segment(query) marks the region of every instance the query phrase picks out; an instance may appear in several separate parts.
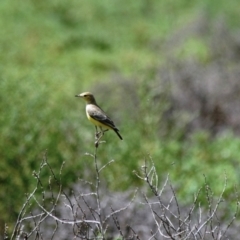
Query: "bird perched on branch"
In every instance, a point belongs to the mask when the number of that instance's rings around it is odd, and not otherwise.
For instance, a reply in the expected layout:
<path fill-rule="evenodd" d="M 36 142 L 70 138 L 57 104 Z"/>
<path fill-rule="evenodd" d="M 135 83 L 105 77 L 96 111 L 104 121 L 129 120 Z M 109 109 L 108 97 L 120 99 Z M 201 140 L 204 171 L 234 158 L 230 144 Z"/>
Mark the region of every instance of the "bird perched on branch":
<path fill-rule="evenodd" d="M 95 126 L 96 132 L 96 136 L 97 142 L 95 143 L 97 147 L 99 139 L 104 135 L 104 132 L 110 130 L 108 129 L 112 129 L 118 136 L 121 140 L 123 140 L 121 134 L 120 136 L 119 130 L 115 125 L 114 123 L 107 115 L 98 105 L 92 93 L 88 92 L 85 92 L 74 96 L 83 98 L 86 102 L 86 113 L 87 117 L 91 123 L 92 122 Z M 100 128 L 100 132 L 98 132 L 98 127 Z"/>

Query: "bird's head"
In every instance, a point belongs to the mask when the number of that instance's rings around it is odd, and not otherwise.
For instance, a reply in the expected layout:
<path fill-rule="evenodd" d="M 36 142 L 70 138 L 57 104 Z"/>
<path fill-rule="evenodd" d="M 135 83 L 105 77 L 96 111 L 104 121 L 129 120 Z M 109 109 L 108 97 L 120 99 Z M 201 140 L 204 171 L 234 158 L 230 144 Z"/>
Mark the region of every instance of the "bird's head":
<path fill-rule="evenodd" d="M 82 93 L 74 96 L 76 97 L 80 97 L 84 99 L 87 103 L 96 103 L 95 99 L 92 93 L 88 92 L 83 92 L 85 93 Z"/>

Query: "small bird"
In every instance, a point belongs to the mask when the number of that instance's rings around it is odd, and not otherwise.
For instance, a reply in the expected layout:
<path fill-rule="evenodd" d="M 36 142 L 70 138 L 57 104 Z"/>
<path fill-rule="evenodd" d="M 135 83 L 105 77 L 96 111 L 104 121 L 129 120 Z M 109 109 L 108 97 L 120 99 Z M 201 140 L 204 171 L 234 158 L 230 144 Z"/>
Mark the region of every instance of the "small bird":
<path fill-rule="evenodd" d="M 86 113 L 87 117 L 91 123 L 92 122 L 95 126 L 96 130 L 96 137 L 100 139 L 103 136 L 104 132 L 110 130 L 108 129 L 112 129 L 118 136 L 122 141 L 123 139 L 121 135 L 120 136 L 119 130 L 115 125 L 114 123 L 107 115 L 98 105 L 92 93 L 88 92 L 85 92 L 74 96 L 83 98 L 86 102 Z M 99 135 L 97 127 L 99 127 L 101 131 L 101 135 L 99 138 L 98 135 Z"/>

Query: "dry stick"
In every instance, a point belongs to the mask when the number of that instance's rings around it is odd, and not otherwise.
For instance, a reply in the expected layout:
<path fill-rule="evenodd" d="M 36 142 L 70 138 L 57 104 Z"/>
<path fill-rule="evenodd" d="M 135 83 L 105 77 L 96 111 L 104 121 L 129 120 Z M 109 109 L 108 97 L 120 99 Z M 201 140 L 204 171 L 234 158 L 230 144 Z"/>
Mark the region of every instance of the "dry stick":
<path fill-rule="evenodd" d="M 113 160 L 110 161 L 106 164 L 102 166 L 99 170 L 99 173 L 105 168 L 109 165 L 115 161 Z"/>
<path fill-rule="evenodd" d="M 130 225 L 126 226 L 132 231 L 136 238 L 136 239 L 140 240 L 139 236 L 137 234 L 134 230 Z M 131 237 L 130 239 L 132 239 Z"/>
<path fill-rule="evenodd" d="M 143 180 L 147 182 L 147 183 L 154 195 L 158 198 L 158 202 L 163 212 L 164 219 L 157 214 L 152 208 L 152 204 L 149 203 L 147 198 L 145 194 L 144 196 L 145 200 L 148 204 L 150 208 L 156 225 L 157 225 L 159 233 L 164 237 L 167 238 L 167 236 L 163 234 L 162 230 L 161 232 L 161 227 L 157 221 L 155 217 L 156 216 L 158 216 L 161 220 L 163 226 L 168 235 L 172 238 L 171 234 L 171 230 L 172 224 L 170 220 L 166 217 L 165 210 L 169 210 L 168 211 L 170 210 L 166 208 L 162 202 L 161 197 L 162 194 L 164 189 L 165 189 L 168 179 L 168 177 L 159 193 L 158 194 L 157 188 L 152 185 L 152 182 L 149 177 L 151 173 L 156 174 L 155 168 L 154 165 L 152 167 L 149 172 L 147 172 L 146 159 L 145 160 L 145 165 L 142 167 L 144 176 L 142 177 L 135 172 L 136 176 Z"/>
<path fill-rule="evenodd" d="M 158 189 L 158 175 L 156 171 L 156 169 L 152 158 L 149 154 L 149 157 L 151 161 L 153 168 L 153 175 L 155 178 L 155 189 Z"/>
<path fill-rule="evenodd" d="M 153 232 L 152 228 L 150 232 L 152 236 L 147 240 L 155 239 L 156 240 L 157 239 L 156 236 L 158 232 L 158 229 L 154 234 Z"/>
<path fill-rule="evenodd" d="M 208 219 L 204 221 L 204 222 L 199 228 L 195 234 L 195 235 L 199 232 L 200 232 L 203 227 L 213 218 L 216 213 L 217 210 L 219 206 L 222 201 L 222 197 L 224 192 L 225 192 L 226 186 L 227 185 L 226 178 L 225 179 L 225 183 L 222 191 L 214 208 L 212 211 L 211 215 L 207 218 Z"/>
<path fill-rule="evenodd" d="M 65 206 L 66 206 L 70 208 L 73 216 L 74 216 L 74 221 L 77 221 L 76 217 L 77 215 L 77 210 L 78 209 L 74 210 L 74 206 L 70 199 L 66 194 L 65 196 L 67 199 L 69 203 L 69 205 L 68 205 L 65 203 L 64 202 Z M 83 224 L 87 224 L 88 227 L 92 228 L 92 226 L 88 223 L 86 223 L 84 219 L 85 219 L 86 216 L 82 208 L 81 209 L 81 205 L 78 203 L 77 198 L 74 193 L 74 191 L 72 191 L 72 193 L 79 209 L 80 209 L 83 215 L 82 221 L 80 224 L 85 223 Z M 81 225 L 78 224 L 80 223 L 75 223 L 73 226 L 73 233 L 76 238 L 77 236 L 74 229 L 74 225 L 76 225 L 79 231 L 79 228 L 81 228 Z"/>
<path fill-rule="evenodd" d="M 169 213 L 174 217 L 179 220 L 180 234 L 184 233 L 188 230 L 188 234 L 182 239 L 188 239 L 189 236 L 192 235 L 193 239 L 197 239 L 198 236 L 202 240 L 206 234 L 211 234 L 214 239 L 222 239 L 231 225 L 235 219 L 237 215 L 239 206 L 239 202 L 237 200 L 237 205 L 235 213 L 233 217 L 228 225 L 224 231 L 222 236 L 222 232 L 220 228 L 220 222 L 217 215 L 217 211 L 222 200 L 223 193 L 225 192 L 227 181 L 226 174 L 225 177 L 225 182 L 224 187 L 222 191 L 214 208 L 213 207 L 213 194 L 211 190 L 207 184 L 205 184 L 206 188 L 206 193 L 208 201 L 209 216 L 202 224 L 202 210 L 199 204 L 199 212 L 198 217 L 199 215 L 198 225 L 194 224 L 191 228 L 191 218 L 196 205 L 197 200 L 201 191 L 200 188 L 194 199 L 193 204 L 189 211 L 187 216 L 183 220 L 180 216 L 180 210 L 175 193 L 171 185 L 173 196 L 170 201 L 171 203 L 173 198 L 175 199 L 178 209 L 178 217 L 172 212 L 170 210 L 170 202 L 166 207 L 162 202 L 160 198 L 165 187 L 167 183 L 167 180 L 158 195 L 157 192 L 157 187 L 153 185 L 155 180 L 156 184 L 158 179 L 154 176 L 156 173 L 154 167 L 147 171 L 146 161 L 145 164 L 142 168 L 143 170 L 143 176 L 141 176 L 136 172 L 134 172 L 137 177 L 147 182 L 154 195 L 158 197 L 159 203 L 163 211 L 163 215 L 160 216 L 153 210 L 152 205 L 157 203 L 149 203 L 146 196 L 144 196 L 153 214 L 154 219 L 159 229 L 160 234 L 162 234 L 160 227 L 163 226 L 170 237 L 174 237 L 179 236 L 179 228 L 178 233 L 171 236 L 171 226 L 175 231 L 173 224 L 167 216 L 165 210 Z M 159 218 L 162 224 L 158 225 L 156 221 L 155 216 Z M 214 226 L 214 216 L 217 220 L 217 226 Z M 201 231 L 205 226 L 204 236 L 201 235 Z M 207 225 L 210 221 L 210 232 L 208 231 L 208 227 Z M 185 224 L 186 230 L 180 230 Z M 170 238 L 168 236 L 162 235 L 162 236 Z M 217 233 L 217 238 L 215 237 Z M 152 238 L 156 236 L 152 236 Z"/>
<path fill-rule="evenodd" d="M 155 216 L 156 216 L 161 220 L 162 224 L 163 227 L 170 238 L 174 239 L 174 235 L 175 236 L 181 235 L 184 231 L 181 231 L 176 234 L 172 234 L 172 230 L 175 232 L 177 232 L 173 224 L 166 214 L 166 210 L 168 212 L 177 219 L 181 222 L 179 206 L 178 207 L 178 216 L 177 216 L 172 212 L 170 210 L 170 205 L 173 199 L 174 199 L 178 206 L 178 204 L 174 190 L 171 188 L 173 195 L 168 205 L 166 206 L 162 203 L 161 196 L 165 188 L 168 181 L 168 177 L 159 193 L 158 194 L 157 188 L 158 178 L 156 177 L 157 175 L 154 165 L 153 161 L 152 163 L 153 165 L 149 172 L 147 172 L 146 162 L 145 161 L 145 166 L 141 167 L 143 168 L 144 175 L 144 179 L 148 184 L 154 195 L 158 197 L 158 202 L 163 212 L 163 217 L 159 216 L 152 208 L 152 204 L 149 203 L 146 196 L 145 195 L 145 199 L 148 203 L 151 210 L 152 211 L 155 222 L 158 227 L 160 235 L 167 237 L 161 232 L 161 227 L 156 220 Z M 154 187 L 153 184 L 153 179 L 155 178 L 156 185 Z M 155 237 L 156 233 L 155 233 L 153 237 Z"/>
<path fill-rule="evenodd" d="M 161 207 L 163 211 L 163 214 L 164 218 L 160 216 L 152 209 L 153 213 L 161 220 L 162 224 L 162 225 L 169 236 L 171 237 L 182 236 L 180 235 L 187 231 L 180 228 L 184 225 L 189 226 L 185 219 L 181 219 L 180 210 L 180 208 L 174 191 L 172 185 L 170 185 L 173 195 L 168 205 L 166 206 L 162 203 L 161 198 L 160 198 L 165 188 L 168 181 L 168 176 L 162 188 L 158 194 L 156 186 L 153 186 L 153 180 L 154 176 L 156 173 L 154 166 L 151 168 L 149 172 L 147 172 L 147 170 L 146 163 L 144 167 L 142 167 L 144 172 L 144 178 L 140 178 L 143 179 L 147 182 L 155 196 L 157 196 Z M 170 219 L 166 215 L 165 211 L 169 212 L 171 215 L 179 221 L 179 228 L 177 231 L 174 226 Z M 170 204 L 174 198 L 178 208 L 178 216 L 173 213 L 170 209 Z M 193 206 L 191 210 L 190 208 L 190 212 L 192 212 L 194 208 Z M 172 230 L 178 233 L 172 234 Z M 155 178 L 157 183 L 158 178 Z M 195 199 L 195 204 L 197 200 L 198 199 Z M 152 177 L 151 178 L 151 179 L 148 178 Z M 160 225 L 157 226 L 160 227 Z M 151 176 L 149 175 L 152 174 Z"/>
<path fill-rule="evenodd" d="M 199 205 L 199 217 L 198 226 L 201 224 L 202 220 L 202 210 L 200 202 Z M 201 237 L 202 237 L 200 232 L 197 234 Z M 196 230 L 197 230 L 197 229 L 196 228 Z"/>
<path fill-rule="evenodd" d="M 188 225 L 187 223 L 189 233 L 188 236 L 192 235 L 195 239 L 196 238 L 193 233 L 193 232 L 196 227 L 195 223 L 194 225 L 191 229 L 191 218 L 194 210 L 196 206 L 196 204 L 200 194 L 202 188 L 200 188 L 197 193 L 195 197 L 194 196 L 194 201 L 192 206 L 189 211 L 185 219 L 184 219 L 182 224 L 186 224 L 187 220 L 188 221 Z M 201 210 L 200 212 L 200 219 L 201 217 Z M 200 237 L 201 239 L 201 236 L 199 233 Z"/>
<path fill-rule="evenodd" d="M 33 198 L 41 209 L 49 216 L 63 224 L 65 223 L 66 224 L 73 225 L 73 224 L 86 222 L 87 223 L 93 223 L 100 224 L 100 222 L 99 221 L 87 220 L 76 220 L 78 221 L 72 220 L 64 220 L 59 218 L 55 216 L 51 213 L 54 210 L 52 209 L 51 211 L 47 211 L 37 200 L 34 195 Z"/>
<path fill-rule="evenodd" d="M 191 223 L 191 218 L 194 210 L 196 206 L 197 201 L 199 197 L 200 193 L 202 189 L 203 188 L 200 188 L 197 193 L 195 197 L 194 195 L 194 201 L 191 207 L 190 208 L 189 213 L 188 211 L 186 218 L 182 221 L 185 222 L 189 220 Z"/>
<path fill-rule="evenodd" d="M 173 195 L 169 201 L 168 205 L 166 207 L 163 203 L 162 205 L 163 209 L 164 207 L 166 211 L 172 216 L 179 221 L 179 225 L 178 229 L 175 228 L 173 223 L 171 221 L 167 216 L 168 215 L 164 215 L 166 219 L 174 231 L 175 232 L 179 232 L 173 235 L 175 236 L 180 235 L 187 230 L 181 230 L 181 225 L 183 224 L 187 225 L 184 221 L 183 219 L 182 221 L 180 214 L 180 210 L 175 193 L 172 187 L 172 185 L 170 185 Z M 176 204 L 177 204 L 178 212 L 178 216 L 175 214 L 170 210 L 170 206 L 173 200 L 175 200 Z"/>
<path fill-rule="evenodd" d="M 54 199 L 53 190 L 51 184 L 51 175 L 49 178 L 49 190 L 50 188 L 52 202 L 54 203 Z M 53 233 L 51 238 L 52 240 L 58 228 L 58 223 L 55 219 L 56 225 L 53 231 Z M 55 208 L 57 203 L 55 203 L 54 205 L 53 212 L 54 210 L 56 215 L 56 209 Z"/>
<path fill-rule="evenodd" d="M 112 214 L 111 215 L 115 224 L 115 225 L 117 228 L 121 236 L 124 238 L 124 236 L 122 232 L 121 228 L 118 221 L 117 216 L 115 216 L 115 212 L 111 206 Z"/>
<path fill-rule="evenodd" d="M 53 209 L 52 207 L 51 211 L 47 211 L 46 208 L 41 205 L 37 200 L 34 195 L 32 196 L 35 201 L 38 205 L 46 214 L 46 215 L 39 223 L 37 227 L 38 227 L 41 222 L 47 217 L 49 216 L 53 218 L 57 222 L 69 224 L 73 225 L 79 223 L 84 223 L 82 222 L 89 223 L 95 223 L 99 224 L 99 222 L 97 221 L 79 220 L 81 221 L 74 220 L 72 221 L 70 220 L 68 221 L 60 219 L 54 216 L 52 213 L 54 211 L 58 201 L 62 192 L 62 185 L 60 180 L 59 182 L 47 161 L 47 158 L 45 158 L 45 163 L 49 168 L 52 174 L 52 175 L 57 183 L 59 187 L 59 192 L 56 199 L 55 200 L 53 204 Z M 69 202 L 72 209 L 73 209 L 73 204 L 72 206 L 71 201 L 68 197 L 67 194 L 63 193 L 66 198 Z M 35 227 L 32 232 L 34 232 L 36 229 L 36 227 Z M 62 169 L 61 167 L 60 174 L 61 174 Z M 54 233 L 52 237 L 54 236 L 55 232 Z M 39 180 L 39 175 L 38 178 Z M 63 164 L 62 165 L 63 167 Z"/>
<path fill-rule="evenodd" d="M 4 227 L 4 234 L 3 239 L 5 239 L 3 240 L 8 239 L 8 226 L 5 222 Z"/>
<path fill-rule="evenodd" d="M 38 185 L 42 183 L 41 182 L 39 176 L 43 167 L 46 165 L 45 162 L 44 158 L 40 165 L 40 170 L 39 168 L 38 174 L 34 172 L 33 171 L 33 175 L 37 178 L 37 186 L 28 197 L 21 210 L 20 211 L 19 215 L 18 216 L 16 225 L 14 227 L 12 235 L 10 239 L 11 240 L 12 240 L 19 231 L 20 229 L 20 225 L 23 220 L 23 215 L 24 217 L 25 212 L 24 212 L 29 203 L 31 199 L 34 195 L 38 188 Z"/>
<path fill-rule="evenodd" d="M 90 206 L 89 205 L 87 201 L 85 199 L 84 195 L 81 195 L 81 197 L 86 205 L 90 211 L 91 214 L 95 221 L 96 219 L 96 217 L 94 213 L 98 214 L 96 210 L 95 210 Z"/>
<path fill-rule="evenodd" d="M 205 184 L 205 188 L 208 205 L 209 213 L 210 217 L 212 214 L 212 210 L 213 198 L 213 194 L 211 190 L 211 189 L 207 183 L 206 177 L 204 174 Z M 209 218 L 210 226 L 211 234 L 214 240 L 213 224 L 213 218 L 211 218 L 210 220 Z M 207 230 L 207 226 L 206 224 L 205 231 L 206 232 Z"/>
<path fill-rule="evenodd" d="M 96 218 L 95 214 L 94 213 L 98 214 L 97 213 L 96 210 L 95 210 L 90 206 L 89 205 L 85 199 L 84 195 L 81 195 L 81 197 L 83 200 L 85 204 L 89 210 L 94 220 L 97 221 Z M 97 228 L 99 228 L 98 225 L 97 223 Z M 94 195 L 96 195 L 95 192 Z M 89 226 L 92 226 L 90 225 L 89 223 Z M 92 229 L 93 231 L 93 228 L 91 227 Z M 100 223 L 99 221 L 98 223 Z"/>
<path fill-rule="evenodd" d="M 232 224 L 236 218 L 239 210 L 239 197 L 237 192 L 235 189 L 236 193 L 236 200 L 237 198 L 236 209 L 234 215 L 232 219 L 229 223 L 225 230 L 224 231 L 222 235 L 219 239 L 219 240 L 223 238 L 225 235 L 227 231 Z"/>
<path fill-rule="evenodd" d="M 173 229 L 175 233 L 176 231 L 176 230 L 170 219 L 168 218 L 166 214 L 166 210 L 173 216 L 176 218 L 178 217 L 169 210 L 170 204 L 174 198 L 174 195 L 170 201 L 169 205 L 167 206 L 164 205 L 161 199 L 161 196 L 166 186 L 168 180 L 168 176 L 159 194 L 157 190 L 157 189 L 152 183 L 149 179 L 151 173 L 152 171 L 153 175 L 157 175 L 156 173 L 155 166 L 153 165 L 149 172 L 147 174 L 147 170 L 146 163 L 143 169 L 144 169 L 145 180 L 148 184 L 153 193 L 158 199 L 161 209 L 163 212 L 163 214 L 164 218 L 161 217 L 162 222 L 165 230 L 170 237 L 173 238 L 172 231 Z M 151 209 L 152 210 L 155 215 L 156 213 L 156 212 Z M 156 223 L 156 219 L 154 217 L 155 221 Z M 158 224 L 156 225 L 159 227 L 160 227 Z M 156 181 L 158 180 L 156 177 Z M 153 163 L 152 161 L 152 164 L 155 164 Z M 159 217 L 158 214 L 157 216 Z"/>
<path fill-rule="evenodd" d="M 156 219 L 155 214 L 152 208 L 151 203 L 150 204 L 146 195 L 143 195 L 147 204 L 148 204 L 150 209 L 156 225 L 157 225 L 158 229 L 158 231 L 160 234 L 162 236 L 166 238 L 169 236 L 164 235 L 162 231 L 161 232 L 161 228 L 157 220 Z M 165 229 L 167 233 L 168 235 L 168 230 L 166 229 Z M 160 218 L 162 221 L 161 217 Z"/>
<path fill-rule="evenodd" d="M 66 198 L 69 203 L 70 204 L 68 204 L 64 202 L 64 205 L 71 210 L 72 215 L 74 216 L 74 220 L 76 221 L 76 216 L 75 218 L 76 213 L 74 211 L 74 205 L 70 199 L 69 197 L 64 195 L 65 198 L 66 196 Z M 72 193 L 76 202 L 77 202 L 77 201 L 73 190 Z M 73 227 L 73 232 L 74 236 L 76 236 L 74 230 L 74 225 Z M 77 223 L 76 225 L 78 226 Z"/>
<path fill-rule="evenodd" d="M 176 216 L 178 220 L 179 229 L 177 229 L 177 231 L 182 232 L 181 225 L 181 224 L 183 221 L 181 218 L 180 210 L 177 198 L 174 190 L 172 186 L 172 184 L 170 184 L 171 191 L 172 191 L 175 202 L 177 206 L 177 208 L 178 216 Z M 181 235 L 180 236 L 181 238 Z"/>
<path fill-rule="evenodd" d="M 14 227 L 12 235 L 10 239 L 11 240 L 13 240 L 16 235 L 17 238 L 18 233 L 19 235 L 22 220 L 25 213 L 24 212 L 29 203 L 29 201 L 30 201 L 32 197 L 35 193 L 37 189 L 37 186 L 33 191 L 28 197 L 21 210 L 20 211 L 19 216 L 18 214 L 17 222 Z"/>
<path fill-rule="evenodd" d="M 108 129 L 104 130 L 100 129 L 102 130 L 99 132 L 97 132 L 97 127 L 94 128 L 96 128 L 95 139 L 96 139 L 95 144 L 95 148 L 98 148 L 99 144 L 99 143 L 103 143 L 101 142 L 100 141 L 102 137 L 103 137 L 105 132 L 109 130 Z M 99 135 L 100 133 L 100 137 Z"/>
<path fill-rule="evenodd" d="M 59 187 L 59 191 L 57 196 L 55 200 L 52 194 L 53 203 L 53 206 L 50 212 L 53 212 L 55 209 L 58 201 L 62 192 L 62 185 L 57 179 L 49 164 L 48 165 L 46 154 L 44 160 L 46 164 L 50 170 L 56 181 Z M 35 227 L 29 235 L 28 233 L 28 237 L 32 235 L 34 232 L 46 218 L 47 218 L 48 214 L 42 219 L 40 219 L 38 223 Z M 46 208 L 41 205 L 40 204 L 36 199 L 34 195 L 33 194 L 33 198 L 46 214 L 47 212 Z M 52 240 L 57 230 L 58 224 L 57 220 L 55 219 L 57 224 L 56 225 L 55 230 L 54 228 L 53 234 L 51 238 Z M 51 190 L 51 185 L 49 182 L 49 184 Z M 43 199 L 45 199 L 44 194 L 43 195 Z M 62 167 L 60 170 L 60 174 L 62 169 Z M 39 175 L 38 178 L 39 180 Z M 53 195 L 53 190 L 52 193 Z M 63 164 L 62 165 L 63 167 Z"/>
<path fill-rule="evenodd" d="M 99 219 L 100 225 L 98 225 L 98 228 L 101 234 L 104 234 L 103 229 L 101 213 L 101 206 L 99 190 L 100 182 L 100 175 L 98 166 L 97 161 L 97 147 L 96 145 L 94 155 L 94 159 L 96 174 L 96 181 L 95 188 L 96 194 L 97 208 L 98 208 L 97 212 Z"/>
<path fill-rule="evenodd" d="M 42 222 L 48 217 L 44 214 L 46 213 L 39 213 L 41 214 L 33 215 L 32 215 L 28 217 L 22 218 L 20 222 L 21 223 L 26 220 L 31 220 L 32 218 L 35 224 L 36 222 L 35 219 L 36 218 L 40 217 L 41 218 L 41 222 Z M 27 233 L 29 234 L 25 233 L 26 237 L 30 237 L 36 230 L 38 227 L 38 226 L 36 223 L 34 229 L 29 233 Z"/>
<path fill-rule="evenodd" d="M 161 222 L 160 221 L 161 226 L 159 227 L 163 226 L 163 227 L 168 235 L 168 236 L 173 237 L 173 236 L 177 236 L 179 234 L 172 234 L 171 231 L 174 230 L 174 233 L 176 231 L 170 220 L 168 219 L 166 215 L 163 215 L 163 217 L 159 216 L 155 211 L 152 212 L 159 218 Z"/>
<path fill-rule="evenodd" d="M 135 200 L 136 194 L 138 190 L 139 189 L 136 189 L 133 196 L 131 200 L 126 206 L 114 211 L 113 210 L 111 206 L 112 213 L 111 213 L 107 216 L 106 217 L 103 222 L 103 224 L 105 224 L 109 218 L 116 214 L 121 212 L 127 209 L 133 202 Z"/>
<path fill-rule="evenodd" d="M 79 199 L 80 197 L 84 202 L 87 207 L 93 218 L 93 219 L 97 221 L 96 218 L 95 214 L 97 214 L 96 210 L 93 209 L 88 203 L 85 198 L 85 197 L 93 195 L 96 196 L 96 193 L 92 192 L 91 193 L 87 193 L 81 194 L 80 195 Z M 74 195 L 75 199 L 79 208 L 84 216 L 85 216 L 85 215 L 84 211 L 81 206 L 78 202 L 76 197 L 74 193 Z M 85 184 L 89 184 L 90 186 L 93 185 L 92 182 L 89 182 L 85 180 L 82 179 L 78 179 L 81 181 L 85 183 Z M 91 156 L 93 159 L 94 157 L 95 156 L 89 153 L 85 153 L 85 155 Z M 92 229 L 92 230 L 95 235 L 93 228 L 89 223 L 88 226 L 88 227 Z M 97 227 L 98 229 L 98 226 Z"/>
<path fill-rule="evenodd" d="M 88 193 L 80 194 L 80 198 L 82 199 L 89 210 L 89 211 L 91 214 L 94 220 L 97 221 L 97 219 L 95 215 L 96 214 L 98 215 L 97 211 L 95 210 L 90 206 L 85 198 L 85 197 L 93 195 L 96 196 L 98 195 L 94 192 L 90 192 L 92 193 Z M 84 211 L 78 202 L 76 198 L 76 196 L 75 198 L 78 206 L 82 213 L 83 215 L 84 213 Z M 94 185 L 92 183 L 82 179 L 80 179 L 80 181 L 84 181 L 84 183 L 86 183 L 90 185 Z M 89 153 L 85 153 L 85 155 L 92 156 L 90 157 L 94 158 L 94 155 Z M 88 225 L 93 231 L 93 227 L 89 224 Z M 75 193 L 74 195 L 75 196 Z M 98 229 L 98 226 L 97 227 Z M 94 234 L 94 231 L 93 232 Z"/>
<path fill-rule="evenodd" d="M 74 215 L 78 214 L 76 213 L 78 212 L 74 213 L 74 208 L 73 204 L 72 204 L 70 199 L 67 194 L 63 191 L 62 192 L 64 196 L 65 196 L 69 203 L 69 206 L 71 210 L 73 215 L 74 217 L 74 221 L 75 223 L 78 227 L 79 229 L 78 223 L 80 222 L 76 220 L 76 215 L 75 217 Z M 65 162 L 63 162 L 63 163 L 60 170 L 60 180 L 57 179 L 53 171 L 52 170 L 52 169 L 48 163 L 47 161 L 47 164 L 49 168 L 51 171 L 52 175 L 53 175 L 55 180 L 59 186 L 59 187 L 63 186 L 61 184 L 61 174 L 63 166 Z M 80 224 L 83 223 L 87 224 L 88 226 L 92 228 L 88 222 L 88 224 L 87 223 L 87 221 L 86 220 L 82 220 L 80 223 Z M 92 213 L 90 206 L 87 205 L 87 202 L 86 202 L 84 197 L 82 197 L 82 198 L 87 206 L 88 206 L 89 209 Z M 97 219 L 95 217 L 94 214 L 93 215 L 95 220 Z M 81 209 L 81 207 L 78 208 Z M 56 206 L 56 203 L 55 204 Z"/>
<path fill-rule="evenodd" d="M 89 210 L 89 211 L 91 214 L 94 220 L 98 220 L 97 219 L 95 215 L 97 214 L 99 218 L 98 212 L 95 210 L 90 206 L 85 198 L 85 197 L 93 195 L 97 198 L 97 194 L 96 192 L 92 192 L 90 193 L 80 194 L 81 199 L 82 199 Z M 94 155 L 87 153 L 84 155 L 88 155 L 92 157 L 93 159 L 94 157 Z M 84 180 L 85 183 L 92 185 L 93 185 L 93 184 Z M 77 203 L 82 212 L 83 214 L 83 211 L 80 205 Z M 89 228 L 90 226 L 93 230 L 92 225 L 91 227 L 89 223 Z M 79 179 L 82 181 L 83 181 L 83 180 Z M 99 228 L 98 225 L 97 228 Z"/>
<path fill-rule="evenodd" d="M 48 215 L 45 215 L 45 213 L 44 214 L 42 213 L 42 216 L 41 216 L 42 218 L 38 222 L 32 230 L 31 232 L 27 234 L 27 236 L 26 237 L 29 238 L 31 235 L 35 233 L 35 231 L 37 231 L 37 235 L 40 232 L 36 230 L 39 228 L 40 225 L 48 217 Z M 45 215 L 44 217 L 42 217 L 43 215 Z M 35 221 L 34 222 L 35 222 Z"/>
<path fill-rule="evenodd" d="M 199 205 L 199 224 L 201 224 L 201 225 L 196 229 L 196 233 L 195 231 L 194 233 L 195 238 L 198 234 L 202 240 L 205 237 L 201 236 L 200 230 L 201 231 L 203 227 L 206 227 L 208 222 L 211 221 L 212 221 L 212 219 L 216 214 L 216 212 L 219 206 L 222 201 L 222 197 L 227 185 L 227 179 L 225 174 L 225 183 L 222 191 L 214 208 L 213 210 L 211 205 L 211 210 L 210 215 L 202 224 L 200 223 L 202 222 L 201 217 L 201 209 Z M 183 239 L 188 239 L 188 238 L 192 233 L 192 231 L 190 231 L 190 233 Z M 206 230 L 205 229 L 204 235 L 206 234 Z M 207 196 L 210 200 L 209 195 L 207 195 Z M 215 237 L 213 236 L 212 236 L 213 238 Z"/>
<path fill-rule="evenodd" d="M 41 215 L 38 221 L 39 222 L 35 221 L 35 218 L 33 218 L 34 226 L 35 224 L 36 233 L 39 234 L 40 234 L 40 226 L 42 217 Z M 29 234 L 26 233 L 26 237 L 29 237 Z M 31 214 L 32 216 L 32 211 Z M 31 232 L 31 234 L 30 237 L 32 234 Z"/>
<path fill-rule="evenodd" d="M 34 222 L 35 223 L 36 223 L 35 226 L 30 233 L 28 233 L 26 237 L 28 238 L 33 234 L 34 234 L 36 230 L 38 235 L 38 231 L 37 230 L 42 222 L 44 222 L 44 220 L 49 216 L 45 213 L 40 213 L 42 214 L 38 214 L 41 215 L 39 220 L 38 223 L 35 222 L 35 218 L 33 218 L 34 216 L 32 218 Z M 22 220 L 22 221 L 26 219 L 27 218 L 23 219 Z"/>
<path fill-rule="evenodd" d="M 52 178 L 49 178 L 49 187 L 51 192 L 52 200 L 52 201 L 54 204 L 53 207 L 54 211 L 56 207 L 61 194 L 63 193 L 66 197 L 67 193 L 66 195 L 62 190 L 61 175 L 63 167 L 65 163 L 64 161 L 61 165 L 61 167 L 59 173 L 59 181 L 57 178 L 49 164 L 47 160 L 47 156 L 46 154 L 45 161 L 46 163 L 51 172 L 52 175 L 59 188 L 59 192 L 57 197 L 56 200 L 56 202 L 55 199 L 54 198 L 53 191 L 50 180 Z M 58 228 L 58 221 L 56 221 L 56 226 L 53 232 L 51 239 L 53 239 L 54 236 Z M 55 203 L 54 202 L 54 200 L 55 202 Z"/>
<path fill-rule="evenodd" d="M 86 219 L 86 215 L 82 207 L 79 203 L 76 196 L 75 195 L 74 191 L 73 193 L 72 193 L 78 208 L 78 210 L 79 208 L 83 216 L 82 219 Z M 75 220 L 76 222 L 77 213 L 77 209 L 75 214 L 74 214 L 73 209 L 72 210 L 73 215 L 74 215 L 76 215 Z M 86 224 L 89 228 L 93 229 L 91 225 L 86 223 Z M 81 225 L 77 224 L 76 224 L 79 230 L 80 227 L 81 229 Z M 75 231 L 74 233 L 74 229 L 73 227 L 73 232 L 76 237 Z"/>
<path fill-rule="evenodd" d="M 157 239 L 156 236 L 158 232 L 158 230 L 154 233 L 152 229 L 151 229 L 150 233 L 152 234 L 150 238 L 147 240 L 156 239 Z"/>

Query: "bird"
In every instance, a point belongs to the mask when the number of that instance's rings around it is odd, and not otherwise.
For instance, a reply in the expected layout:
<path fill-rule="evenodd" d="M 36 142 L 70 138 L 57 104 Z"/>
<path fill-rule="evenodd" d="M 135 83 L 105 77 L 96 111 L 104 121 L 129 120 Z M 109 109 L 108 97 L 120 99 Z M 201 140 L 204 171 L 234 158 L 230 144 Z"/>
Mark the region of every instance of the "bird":
<path fill-rule="evenodd" d="M 84 92 L 77 95 L 75 95 L 75 97 L 79 97 L 84 99 L 86 102 L 86 113 L 88 120 L 94 124 L 95 125 L 96 133 L 96 138 L 100 139 L 103 136 L 104 132 L 109 130 L 110 129 L 114 131 L 122 141 L 123 139 L 121 135 L 120 136 L 119 130 L 115 125 L 114 123 L 107 115 L 98 104 L 97 104 L 93 94 L 90 92 Z M 100 134 L 101 132 L 100 138 L 99 135 L 97 127 L 98 128 L 99 127 L 101 131 Z"/>

